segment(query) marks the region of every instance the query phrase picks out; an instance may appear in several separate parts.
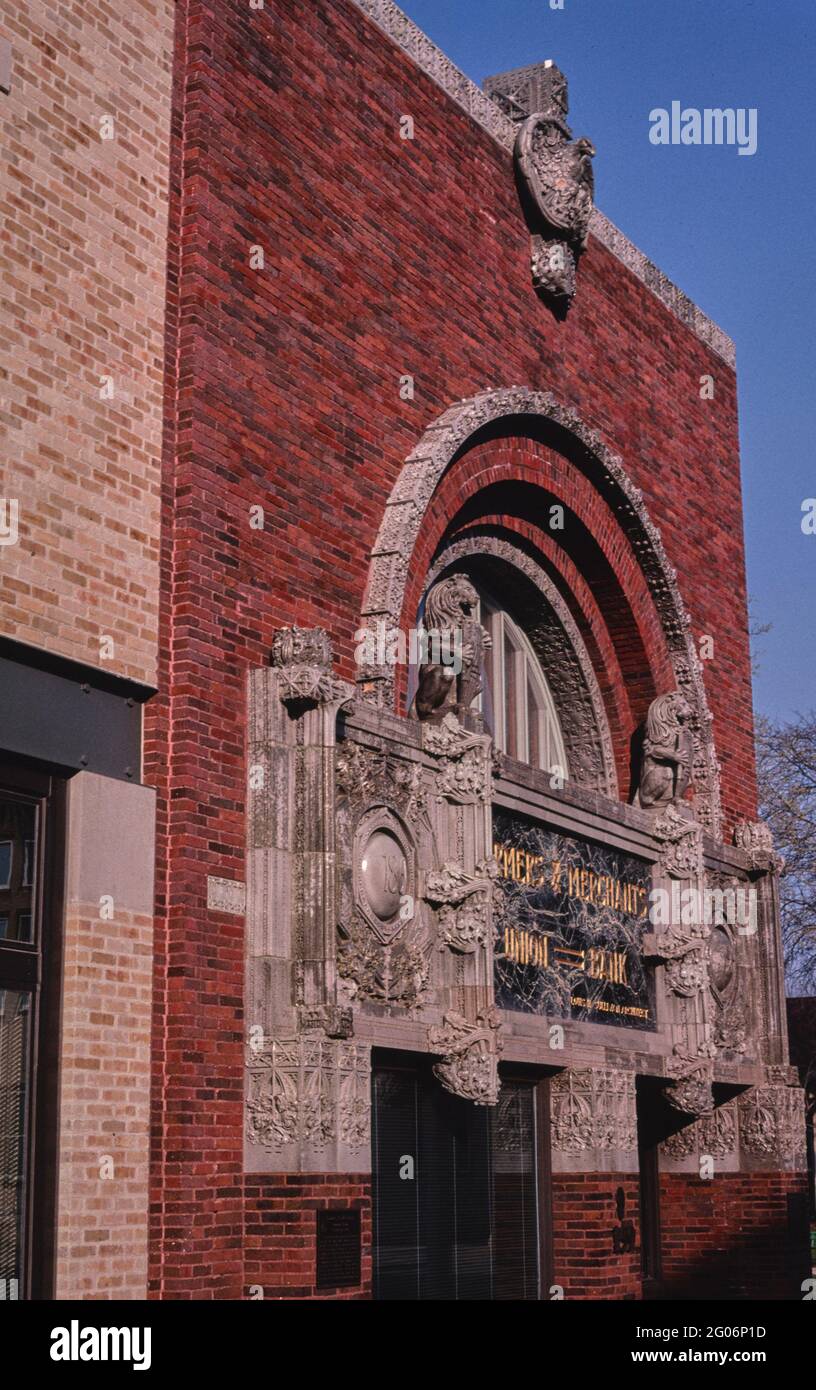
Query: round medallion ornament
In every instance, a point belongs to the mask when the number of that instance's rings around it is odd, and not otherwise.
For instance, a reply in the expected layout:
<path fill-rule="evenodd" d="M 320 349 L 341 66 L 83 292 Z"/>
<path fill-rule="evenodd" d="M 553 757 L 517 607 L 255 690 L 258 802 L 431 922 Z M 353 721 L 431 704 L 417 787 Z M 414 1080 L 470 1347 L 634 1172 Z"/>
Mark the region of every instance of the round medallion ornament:
<path fill-rule="evenodd" d="M 403 849 L 396 837 L 387 830 L 380 829 L 370 836 L 365 846 L 360 866 L 361 883 L 370 909 L 381 922 L 389 922 L 398 914 L 407 876 L 407 863 Z"/>
<path fill-rule="evenodd" d="M 716 991 L 720 994 L 724 992 L 733 979 L 735 963 L 733 942 L 728 933 L 720 926 L 713 928 L 709 941 L 709 973 L 711 981 Z"/>
<path fill-rule="evenodd" d="M 368 809 L 357 824 L 354 839 L 353 862 L 353 891 L 355 907 L 381 945 L 391 945 L 404 930 L 411 915 L 403 911 L 406 900 L 416 900 L 416 851 L 410 834 L 399 816 L 387 806 L 377 805 Z"/>

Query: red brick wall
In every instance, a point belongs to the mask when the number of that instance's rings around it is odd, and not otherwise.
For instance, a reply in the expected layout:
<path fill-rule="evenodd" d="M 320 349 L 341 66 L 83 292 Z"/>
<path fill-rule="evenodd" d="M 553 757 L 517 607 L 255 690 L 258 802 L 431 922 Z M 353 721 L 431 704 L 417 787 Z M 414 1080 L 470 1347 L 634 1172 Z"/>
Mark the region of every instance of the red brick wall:
<path fill-rule="evenodd" d="M 639 1299 L 642 1294 L 638 1179 L 630 1174 L 589 1173 L 585 1174 L 554 1174 L 552 1182 L 553 1284 L 562 1288 L 566 1299 L 599 1300 Z M 635 1249 L 620 1251 L 622 1222 L 619 1215 L 618 1195 L 623 1190 L 623 1222 L 634 1223 Z"/>
<path fill-rule="evenodd" d="M 168 1295 L 239 1297 L 236 1243 L 241 1239 L 243 948 L 241 921 L 206 912 L 206 875 L 243 878 L 245 828 L 244 683 L 247 666 L 265 662 L 274 628 L 293 621 L 327 626 L 348 676 L 371 547 L 403 461 L 424 430 L 453 401 L 492 386 L 519 384 L 553 391 L 621 454 L 661 530 L 697 632 L 716 636 L 716 658 L 706 669 L 727 808 L 743 815 L 755 810 L 734 374 L 595 241 L 582 261 L 580 294 L 566 324 L 557 324 L 531 291 L 527 240 L 508 157 L 347 0 L 268 0 L 259 12 L 239 0 L 180 0 L 172 155 L 160 681 L 162 694 L 147 708 L 147 778 L 159 788 L 159 868 L 154 1045 L 153 1287 Z M 627 725 L 666 666 L 658 645 L 638 678 L 636 652 L 654 627 L 621 546 L 612 547 L 618 587 L 632 596 L 631 648 L 613 650 L 616 633 L 602 630 L 614 606 L 598 576 L 578 598 L 599 653 L 599 678 L 616 694 L 620 756 Z M 506 465 L 546 475 L 551 462 L 525 446 Z M 716 378 L 715 401 L 699 400 L 701 374 Z M 400 400 L 399 377 L 415 376 L 416 399 Z M 414 117 L 416 139 L 399 139 L 399 116 Z M 411 594 L 417 594 L 427 555 L 411 564 Z M 265 508 L 264 530 L 250 527 L 250 507 Z M 613 541 L 596 509 L 596 544 Z M 253 245 L 264 248 L 264 269 L 249 266 Z M 627 662 L 632 688 L 619 687 Z"/>
<path fill-rule="evenodd" d="M 806 1179 L 803 1174 L 770 1173 L 724 1174 L 707 1181 L 691 1175 L 661 1174 L 661 1224 L 664 1292 L 668 1297 L 706 1300 L 727 1298 L 768 1299 L 801 1299 L 801 1283 L 810 1273 L 806 1218 L 801 1212 L 806 1199 Z"/>
<path fill-rule="evenodd" d="M 246 1182 L 246 1219 L 244 1245 L 245 1297 L 258 1298 L 260 1288 L 264 1298 L 324 1298 L 366 1299 L 371 1297 L 371 1184 L 369 1175 L 282 1175 L 248 1175 Z M 316 1286 L 316 1211 L 327 1208 L 355 1208 L 361 1211 L 362 1260 L 362 1281 L 359 1287 L 319 1291 Z"/>

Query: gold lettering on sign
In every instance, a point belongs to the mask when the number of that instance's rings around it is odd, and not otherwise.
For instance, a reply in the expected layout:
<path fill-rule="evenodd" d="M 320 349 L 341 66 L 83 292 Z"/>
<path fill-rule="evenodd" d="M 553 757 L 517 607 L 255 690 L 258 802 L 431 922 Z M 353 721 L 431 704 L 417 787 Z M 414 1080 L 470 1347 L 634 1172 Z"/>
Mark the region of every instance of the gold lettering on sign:
<path fill-rule="evenodd" d="M 629 982 L 626 975 L 627 961 L 625 953 L 611 951 L 600 948 L 590 948 L 588 952 L 587 974 L 592 978 L 606 980 L 612 983 L 628 986 Z"/>
<path fill-rule="evenodd" d="M 619 880 L 610 875 L 601 875 L 581 867 L 566 866 L 566 893 L 568 897 L 642 918 L 648 916 L 647 889 L 637 884 Z M 564 890 L 564 866 L 560 860 L 554 859 L 549 865 L 546 856 L 506 846 L 496 842 L 492 851 L 499 865 L 500 876 L 528 887 L 548 887 L 559 895 Z"/>
<path fill-rule="evenodd" d="M 544 969 L 549 966 L 549 948 L 550 936 L 540 935 L 521 929 L 506 927 L 504 933 L 503 944 L 505 956 L 521 965 L 534 965 Z"/>

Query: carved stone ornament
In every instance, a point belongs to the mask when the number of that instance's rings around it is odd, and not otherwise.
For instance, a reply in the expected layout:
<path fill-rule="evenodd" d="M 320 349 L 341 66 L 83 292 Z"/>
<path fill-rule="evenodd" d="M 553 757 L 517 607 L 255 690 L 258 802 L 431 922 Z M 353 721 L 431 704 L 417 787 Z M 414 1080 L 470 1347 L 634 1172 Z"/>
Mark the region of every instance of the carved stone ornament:
<path fill-rule="evenodd" d="M 431 1052 L 440 1056 L 440 1060 L 434 1064 L 433 1072 L 447 1091 L 480 1105 L 496 1105 L 499 1093 L 498 1058 L 503 1046 L 500 1034 L 501 1023 L 499 1011 L 492 1007 L 479 1011 L 475 1023 L 454 1012 L 445 1013 L 441 1027 L 431 1027 L 428 1032 L 428 1045 Z"/>
<path fill-rule="evenodd" d="M 413 823 L 422 818 L 427 810 L 427 796 L 422 784 L 422 767 L 418 764 L 412 765 L 376 749 L 363 747 L 352 740 L 346 740 L 338 746 L 336 761 L 336 783 L 338 795 L 345 798 L 356 808 L 377 801 L 396 803 L 407 820 Z"/>
<path fill-rule="evenodd" d="M 489 800 L 492 790 L 491 740 L 489 736 L 470 733 L 458 721 L 455 714 L 447 713 L 439 725 L 426 724 L 423 730 L 423 745 L 426 752 L 439 759 L 440 765 L 435 780 L 437 802 L 448 801 L 460 804 L 470 804 Z"/>
<path fill-rule="evenodd" d="M 281 701 L 288 704 L 336 705 L 347 710 L 353 706 L 354 689 L 351 685 L 334 677 L 331 670 L 332 652 L 330 640 L 324 629 L 301 629 L 296 626 L 276 631 L 271 650 L 271 664 L 279 673 L 278 690 Z"/>
<path fill-rule="evenodd" d="M 688 1124 L 661 1142 L 660 1147 L 661 1151 L 666 1157 L 674 1159 L 688 1158 L 696 1152 L 697 1146 L 696 1125 Z"/>
<path fill-rule="evenodd" d="M 775 852 L 773 836 L 769 826 L 762 820 L 754 822 L 742 821 L 734 827 L 734 844 L 748 856 L 754 870 L 761 870 L 779 872 L 784 868 L 784 859 Z"/>
<path fill-rule="evenodd" d="M 681 814 L 674 805 L 669 805 L 654 822 L 653 833 L 659 844 L 658 868 L 663 875 L 674 878 L 701 880 L 703 875 L 703 848 L 701 827 L 690 816 Z"/>
<path fill-rule="evenodd" d="M 681 1113 L 697 1117 L 709 1114 L 713 1111 L 715 1103 L 712 1085 L 713 1071 L 713 1059 L 717 1054 L 717 1047 L 711 1041 L 702 1044 L 695 1054 L 679 1047 L 675 1047 L 675 1055 L 667 1062 L 667 1074 L 675 1079 L 666 1088 L 664 1093 L 667 1103 Z"/>
<path fill-rule="evenodd" d="M 478 593 L 465 575 L 457 574 L 440 581 L 432 587 L 426 599 L 424 621 L 429 660 L 420 666 L 413 710 L 420 721 L 440 722 L 450 710 L 462 719 L 482 690 L 481 674 L 484 658 L 491 645 L 491 638 L 474 616 L 479 604 Z M 479 719 L 474 710 L 470 715 L 471 719 Z"/>
<path fill-rule="evenodd" d="M 666 972 L 666 982 L 672 992 L 682 997 L 694 997 L 709 985 L 708 950 L 709 927 L 701 925 L 689 929 L 688 933 L 679 931 L 673 926 L 662 933 L 645 937 L 643 943 L 644 957 L 664 963 Z"/>
<path fill-rule="evenodd" d="M 737 1143 L 737 1114 L 734 1102 L 719 1106 L 711 1113 L 702 1117 L 697 1126 L 699 1135 L 698 1141 L 700 1153 L 718 1157 L 723 1157 L 736 1151 Z"/>
<path fill-rule="evenodd" d="M 492 857 L 477 864 L 475 874 L 471 874 L 460 866 L 449 862 L 445 863 L 441 871 L 428 873 L 425 898 L 438 912 L 438 940 L 440 949 L 448 948 L 462 954 L 469 954 L 489 943 L 490 932 L 492 888 L 499 871 L 497 862 Z"/>
<path fill-rule="evenodd" d="M 716 1108 L 696 1121 L 687 1125 L 661 1143 L 661 1151 L 669 1158 L 680 1159 L 699 1154 L 721 1158 L 737 1152 L 737 1113 L 735 1101 Z"/>
<path fill-rule="evenodd" d="M 758 1157 L 774 1157 L 794 1160 L 804 1167 L 806 1162 L 806 1135 L 803 1091 L 798 1086 L 770 1085 L 752 1088 L 739 1100 L 739 1125 L 740 1141 L 743 1151 Z"/>
<path fill-rule="evenodd" d="M 574 1153 L 592 1150 L 631 1152 L 637 1148 L 636 1096 L 634 1074 L 624 1070 L 603 1068 L 568 1069 L 555 1076 L 551 1084 L 552 1145 L 555 1150 L 566 1153 Z"/>
<path fill-rule="evenodd" d="M 352 0 L 424 72 L 445 92 L 451 100 L 495 140 L 502 149 L 512 152 L 519 116 L 540 108 L 538 98 L 514 111 L 514 120 L 507 113 L 514 108 L 502 101 L 498 84 L 505 90 L 526 92 L 530 85 L 531 67 L 484 80 L 484 92 L 391 0 Z M 695 305 L 630 241 L 595 207 L 590 221 L 592 234 L 617 258 L 692 332 L 733 368 L 735 362 L 735 349 L 732 340 Z"/>
<path fill-rule="evenodd" d="M 432 941 L 421 929 L 384 946 L 373 937 L 367 924 L 358 919 L 350 924 L 341 924 L 339 930 L 338 971 L 352 1000 L 365 999 L 384 1004 L 398 1004 L 410 1010 L 419 1009 L 425 1001 L 429 984 L 430 954 Z"/>
<path fill-rule="evenodd" d="M 520 123 L 514 146 L 514 161 L 518 187 L 532 240 L 532 270 L 535 289 L 560 317 L 566 312 L 575 293 L 577 260 L 586 246 L 593 206 L 594 179 L 591 161 L 596 150 L 586 137 L 573 141 L 566 120 L 568 109 L 567 84 L 564 75 L 551 61 L 523 72 L 519 70 L 487 79 L 487 89 L 508 116 Z"/>
<path fill-rule="evenodd" d="M 274 634 L 270 657 L 271 665 L 278 668 L 301 665 L 307 665 L 319 667 L 324 670 L 330 670 L 332 662 L 332 649 L 330 639 L 325 629 L 319 628 L 302 629 L 296 626 L 280 629 Z"/>
<path fill-rule="evenodd" d="M 368 1000 L 380 1004 L 398 1004 L 412 1011 L 423 1004 L 428 989 L 432 939 L 425 920 L 426 911 L 418 905 L 417 855 L 413 831 L 427 819 L 421 764 L 404 761 L 377 748 L 362 747 L 349 739 L 339 745 L 336 756 L 337 815 L 349 868 L 343 872 L 338 930 L 338 971 L 346 1001 Z"/>
<path fill-rule="evenodd" d="M 350 1039 L 354 1033 L 354 1020 L 352 1008 L 325 1004 L 308 1007 L 302 1005 L 298 1010 L 298 1024 L 300 1033 L 323 1033 L 328 1037 L 334 1039 Z"/>
<path fill-rule="evenodd" d="M 317 1154 L 338 1144 L 352 1151 L 364 1150 L 370 1141 L 370 1049 L 354 1043 L 299 1037 L 268 1041 L 261 1050 L 250 1049 L 247 1060 L 249 1079 L 247 1110 L 247 1130 L 250 1141 L 277 1152 L 295 1144 Z"/>

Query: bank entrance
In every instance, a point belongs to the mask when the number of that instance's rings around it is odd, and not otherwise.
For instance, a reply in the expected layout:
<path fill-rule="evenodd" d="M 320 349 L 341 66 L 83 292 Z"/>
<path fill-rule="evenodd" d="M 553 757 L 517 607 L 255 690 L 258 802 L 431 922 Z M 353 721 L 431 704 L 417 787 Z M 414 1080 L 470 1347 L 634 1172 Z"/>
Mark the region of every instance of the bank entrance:
<path fill-rule="evenodd" d="M 434 1076 L 430 1060 L 386 1060 L 375 1066 L 373 1075 L 374 1297 L 385 1300 L 483 1300 L 538 1299 L 542 1271 L 541 1249 L 547 1234 L 544 1150 L 547 1146 L 544 1126 L 546 1081 L 503 1077 L 500 1103 L 494 1107 L 479 1106 L 449 1094 Z"/>

